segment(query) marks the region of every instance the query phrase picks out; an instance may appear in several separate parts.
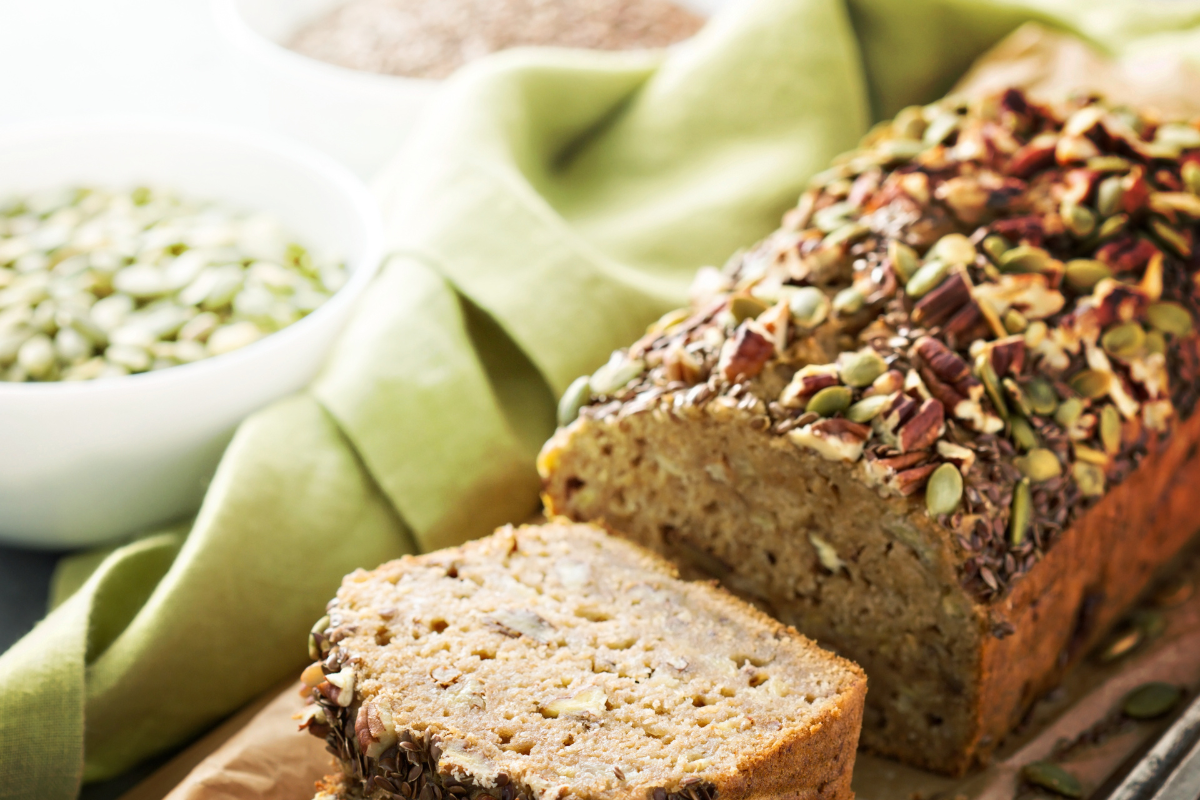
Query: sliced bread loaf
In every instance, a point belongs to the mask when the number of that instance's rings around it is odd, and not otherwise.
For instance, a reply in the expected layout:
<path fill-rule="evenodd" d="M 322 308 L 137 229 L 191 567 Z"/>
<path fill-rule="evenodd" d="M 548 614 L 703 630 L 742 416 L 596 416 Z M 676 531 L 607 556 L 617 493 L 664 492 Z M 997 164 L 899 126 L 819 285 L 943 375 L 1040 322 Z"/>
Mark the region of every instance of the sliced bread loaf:
<path fill-rule="evenodd" d="M 487 539 L 420 557 L 409 557 L 348 576 L 310 642 L 318 660 L 303 674 L 315 700 L 303 725 L 329 741 L 346 778 L 331 777 L 322 788 L 325 797 L 403 798 L 407 800 L 609 798 L 696 800 L 787 797 L 848 798 L 866 686 L 862 671 L 710 583 L 680 581 L 673 567 L 649 551 L 588 525 L 551 524 L 499 531 Z"/>

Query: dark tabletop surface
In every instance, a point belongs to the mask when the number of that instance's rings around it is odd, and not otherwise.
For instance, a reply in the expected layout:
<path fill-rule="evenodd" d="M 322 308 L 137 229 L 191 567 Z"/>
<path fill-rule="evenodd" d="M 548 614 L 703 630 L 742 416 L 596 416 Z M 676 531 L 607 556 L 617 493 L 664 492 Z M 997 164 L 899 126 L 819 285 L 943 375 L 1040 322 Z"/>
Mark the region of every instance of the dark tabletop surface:
<path fill-rule="evenodd" d="M 4 651 L 31 629 L 46 613 L 51 575 L 60 554 L 18 549 L 0 546 L 0 652 Z"/>
<path fill-rule="evenodd" d="M 52 573 L 61 553 L 36 551 L 0 546 L 0 652 L 4 651 L 32 629 L 46 613 Z M 114 780 L 86 786 L 79 800 L 115 800 L 147 776 L 172 754 L 165 754 Z"/>

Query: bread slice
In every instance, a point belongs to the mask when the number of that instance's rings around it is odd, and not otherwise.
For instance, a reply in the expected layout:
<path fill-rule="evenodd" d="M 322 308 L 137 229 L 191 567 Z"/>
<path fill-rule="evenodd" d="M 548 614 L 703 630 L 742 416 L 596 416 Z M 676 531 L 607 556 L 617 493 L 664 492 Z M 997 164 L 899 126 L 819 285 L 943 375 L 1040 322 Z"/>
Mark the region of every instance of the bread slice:
<path fill-rule="evenodd" d="M 1041 106 L 1011 90 L 995 97 L 906 109 L 819 177 L 774 235 L 734 257 L 723 271 L 702 270 L 692 307 L 670 314 L 564 397 L 561 426 L 539 459 L 548 513 L 598 521 L 671 558 L 715 577 L 781 619 L 864 666 L 871 681 L 861 740 L 868 749 L 938 771 L 961 773 L 990 753 L 1037 699 L 1089 650 L 1196 531 L 1195 487 L 1200 480 L 1200 340 L 1194 322 L 1200 312 L 1196 235 L 1200 233 L 1200 125 L 1171 123 L 1081 98 L 1063 107 Z"/>
<path fill-rule="evenodd" d="M 753 798 L 848 798 L 866 685 L 862 671 L 710 583 L 683 581 L 663 559 L 594 526 L 555 524 L 501 530 L 489 538 L 427 555 L 406 558 L 348 575 L 311 641 L 322 660 L 305 671 L 314 702 L 304 726 L 328 740 L 348 780 L 330 779 L 322 790 L 329 796 L 397 797 L 436 800 L 453 798 L 537 799 L 738 800 Z"/>

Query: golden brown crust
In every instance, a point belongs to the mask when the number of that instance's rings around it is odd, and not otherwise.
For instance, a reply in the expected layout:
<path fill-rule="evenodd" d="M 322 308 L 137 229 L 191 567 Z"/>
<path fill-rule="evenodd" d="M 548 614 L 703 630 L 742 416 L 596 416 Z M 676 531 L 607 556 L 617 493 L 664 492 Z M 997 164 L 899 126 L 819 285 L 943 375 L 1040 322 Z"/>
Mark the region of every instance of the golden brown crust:
<path fill-rule="evenodd" d="M 1171 473 L 1192 470 L 1190 448 L 1200 434 L 1192 420 L 1200 391 L 1200 250 L 1200 122 L 1176 123 L 1084 98 L 1058 106 L 1038 105 L 1012 89 L 994 97 L 905 109 L 820 175 L 771 237 L 698 276 L 691 307 L 664 316 L 637 342 L 571 386 L 560 407 L 560 428 L 539 459 L 548 507 L 573 518 L 602 520 L 636 540 L 711 572 L 805 631 L 861 662 L 873 679 L 862 740 L 869 748 L 952 774 L 987 756 L 1028 707 L 1092 643 L 1191 534 L 1184 489 Z"/>
<path fill-rule="evenodd" d="M 1057 684 L 1063 674 L 1095 645 L 1154 578 L 1196 536 L 1196 487 L 1200 485 L 1200 416 L 1193 416 L 1126 481 L 1111 491 L 1079 520 L 1033 570 L 1014 586 L 1012 594 L 992 604 L 996 614 L 1012 632 L 1003 638 L 985 637 L 981 659 L 979 726 L 979 754 L 983 756 L 1021 719 L 1033 701 Z"/>

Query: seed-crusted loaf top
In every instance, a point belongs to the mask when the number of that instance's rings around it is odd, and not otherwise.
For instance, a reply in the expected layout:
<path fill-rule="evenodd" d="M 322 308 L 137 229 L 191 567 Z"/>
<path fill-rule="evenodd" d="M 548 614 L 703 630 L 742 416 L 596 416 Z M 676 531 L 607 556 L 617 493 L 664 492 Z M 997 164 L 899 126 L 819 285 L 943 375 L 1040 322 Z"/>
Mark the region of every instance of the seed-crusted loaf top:
<path fill-rule="evenodd" d="M 777 232 L 717 270 L 705 267 L 696 280 L 692 307 L 665 315 L 642 339 L 569 389 L 560 406 L 560 421 L 616 419 L 650 409 L 721 405 L 743 409 L 752 425 L 829 458 L 854 463 L 862 479 L 884 494 L 910 497 L 913 513 L 928 514 L 945 530 L 961 560 L 960 580 L 981 601 L 999 598 L 1107 488 L 1123 480 L 1195 405 L 1199 393 L 1195 224 L 1200 213 L 1200 128 L 1082 98 L 1057 107 L 1036 104 L 1014 89 L 995 97 L 907 108 L 815 179 Z M 552 469 L 555 439 L 543 451 L 542 472 Z"/>
<path fill-rule="evenodd" d="M 438 553 L 402 559 L 348 576 L 313 638 L 314 654 L 324 659 L 304 673 L 316 701 L 304 725 L 329 739 L 348 772 L 369 780 L 374 794 L 426 798 L 456 791 L 422 773 L 428 769 L 464 783 L 461 794 L 488 793 L 503 800 L 570 795 L 582 798 L 710 798 L 720 789 L 723 797 L 754 796 L 754 768 L 763 762 L 778 770 L 801 770 L 809 758 L 826 759 L 845 742 L 821 749 L 840 718 L 853 719 L 853 740 L 866 683 L 862 671 L 711 584 L 681 581 L 668 563 L 643 549 L 586 524 L 501 529 L 492 537 Z M 406 753 L 419 751 L 418 765 L 405 762 Z M 854 741 L 843 755 L 852 762 Z"/>

